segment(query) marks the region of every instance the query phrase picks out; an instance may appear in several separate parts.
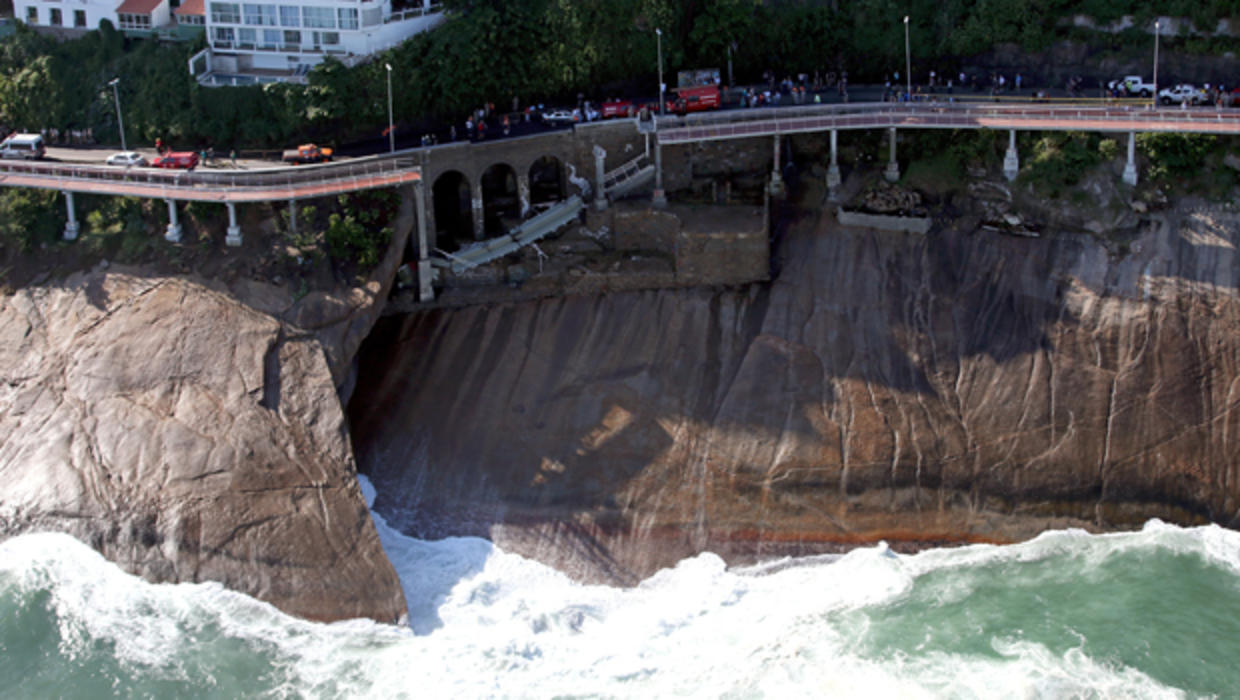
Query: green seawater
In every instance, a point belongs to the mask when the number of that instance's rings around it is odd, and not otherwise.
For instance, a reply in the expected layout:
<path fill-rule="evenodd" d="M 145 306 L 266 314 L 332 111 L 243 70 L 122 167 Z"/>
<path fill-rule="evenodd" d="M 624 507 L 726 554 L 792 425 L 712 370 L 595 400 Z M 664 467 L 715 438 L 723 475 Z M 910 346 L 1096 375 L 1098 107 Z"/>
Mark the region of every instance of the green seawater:
<path fill-rule="evenodd" d="M 1074 546 L 1032 560 L 1015 559 L 934 570 L 917 579 L 917 584 L 903 595 L 880 606 L 852 612 L 843 623 L 863 626 L 858 653 L 901 658 L 957 655 L 1001 661 L 1015 645 L 1030 644 L 1046 649 L 1050 657 L 1063 658 L 1074 652 L 1113 669 L 1137 669 L 1162 685 L 1200 696 L 1234 697 L 1240 694 L 1240 577 L 1191 547 L 1181 550 L 1169 546 L 1103 547 L 1084 538 Z"/>

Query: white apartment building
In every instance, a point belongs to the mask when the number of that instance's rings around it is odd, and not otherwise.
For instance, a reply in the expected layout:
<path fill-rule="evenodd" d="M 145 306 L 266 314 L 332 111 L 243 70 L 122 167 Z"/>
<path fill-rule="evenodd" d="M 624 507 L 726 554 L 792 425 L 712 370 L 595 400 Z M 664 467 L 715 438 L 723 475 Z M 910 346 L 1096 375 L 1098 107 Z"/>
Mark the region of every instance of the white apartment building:
<path fill-rule="evenodd" d="M 170 24 L 170 14 L 168 0 L 14 0 L 14 15 L 31 27 L 79 30 L 83 32 L 97 29 L 101 20 L 108 19 L 117 29 L 148 30 Z"/>
<path fill-rule="evenodd" d="M 204 84 L 230 84 L 255 81 L 298 80 L 312 67 L 330 54 L 348 65 L 355 65 L 374 53 L 389 48 L 416 34 L 438 25 L 444 18 L 440 5 L 427 0 L 409 10 L 393 11 L 391 0 L 205 0 L 205 15 L 208 44 L 204 61 L 190 61 Z"/>

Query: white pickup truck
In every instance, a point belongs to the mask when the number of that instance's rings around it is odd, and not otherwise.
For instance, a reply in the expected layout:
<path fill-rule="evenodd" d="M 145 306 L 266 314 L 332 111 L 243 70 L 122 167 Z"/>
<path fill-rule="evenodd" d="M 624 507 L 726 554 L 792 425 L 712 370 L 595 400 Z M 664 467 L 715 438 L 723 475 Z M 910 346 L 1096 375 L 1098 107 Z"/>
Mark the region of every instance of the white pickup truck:
<path fill-rule="evenodd" d="M 1149 97 L 1154 94 L 1155 87 L 1153 83 L 1145 81 L 1140 75 L 1129 75 L 1120 80 L 1115 80 L 1108 82 L 1107 87 L 1111 90 L 1117 90 L 1126 88 L 1128 94 L 1143 97 Z"/>

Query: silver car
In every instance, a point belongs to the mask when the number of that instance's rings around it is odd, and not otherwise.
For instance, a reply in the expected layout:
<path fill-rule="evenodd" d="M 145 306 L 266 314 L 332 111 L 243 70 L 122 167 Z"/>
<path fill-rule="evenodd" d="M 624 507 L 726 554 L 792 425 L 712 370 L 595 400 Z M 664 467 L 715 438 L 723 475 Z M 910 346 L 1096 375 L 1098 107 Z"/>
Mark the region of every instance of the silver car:
<path fill-rule="evenodd" d="M 149 163 L 141 154 L 131 151 L 119 152 L 109 156 L 106 160 L 107 165 L 112 165 L 129 167 L 134 166 L 145 166 Z"/>

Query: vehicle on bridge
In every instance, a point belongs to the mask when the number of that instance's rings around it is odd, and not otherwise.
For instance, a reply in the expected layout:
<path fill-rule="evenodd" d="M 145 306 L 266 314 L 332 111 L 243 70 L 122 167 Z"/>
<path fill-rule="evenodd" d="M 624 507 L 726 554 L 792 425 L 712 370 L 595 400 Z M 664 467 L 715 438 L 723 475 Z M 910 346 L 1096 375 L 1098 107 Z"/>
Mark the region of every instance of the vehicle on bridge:
<path fill-rule="evenodd" d="M 282 158 L 283 162 L 294 164 L 306 164 L 326 162 L 331 161 L 333 156 L 333 150 L 330 148 L 321 148 L 314 144 L 303 144 L 294 149 L 284 150 Z"/>
<path fill-rule="evenodd" d="M 674 90 L 676 97 L 667 102 L 667 111 L 682 115 L 692 112 L 704 111 L 721 108 L 722 103 L 721 92 L 716 85 L 680 88 Z"/>
<path fill-rule="evenodd" d="M 144 166 L 148 165 L 147 160 L 140 153 L 130 151 L 116 153 L 109 156 L 106 160 L 106 164 L 110 165 L 130 167 L 135 166 Z"/>
<path fill-rule="evenodd" d="M 194 169 L 199 163 L 199 155 L 195 152 L 181 152 L 169 151 L 156 158 L 150 163 L 153 167 L 169 169 Z"/>
<path fill-rule="evenodd" d="M 1208 100 L 1206 92 L 1190 84 L 1178 84 L 1171 88 L 1167 88 L 1159 91 L 1159 101 L 1165 105 L 1186 103 L 1192 105 L 1205 104 Z"/>
<path fill-rule="evenodd" d="M 546 110 L 540 115 L 543 122 L 550 125 L 569 125 L 577 121 L 572 112 L 562 109 Z"/>
<path fill-rule="evenodd" d="M 0 144 L 0 158 L 35 159 L 41 159 L 45 156 L 46 150 L 42 136 L 38 134 L 14 133 L 5 138 Z"/>
<path fill-rule="evenodd" d="M 620 117 L 631 117 L 635 116 L 639 108 L 632 100 L 613 100 L 601 103 L 601 118 L 606 119 Z"/>
<path fill-rule="evenodd" d="M 1142 97 L 1149 97 L 1153 95 L 1156 86 L 1151 82 L 1147 82 L 1139 75 L 1129 75 L 1120 80 L 1114 80 L 1107 83 L 1107 87 L 1112 91 L 1119 90 L 1126 90 L 1129 95 L 1136 95 Z"/>

